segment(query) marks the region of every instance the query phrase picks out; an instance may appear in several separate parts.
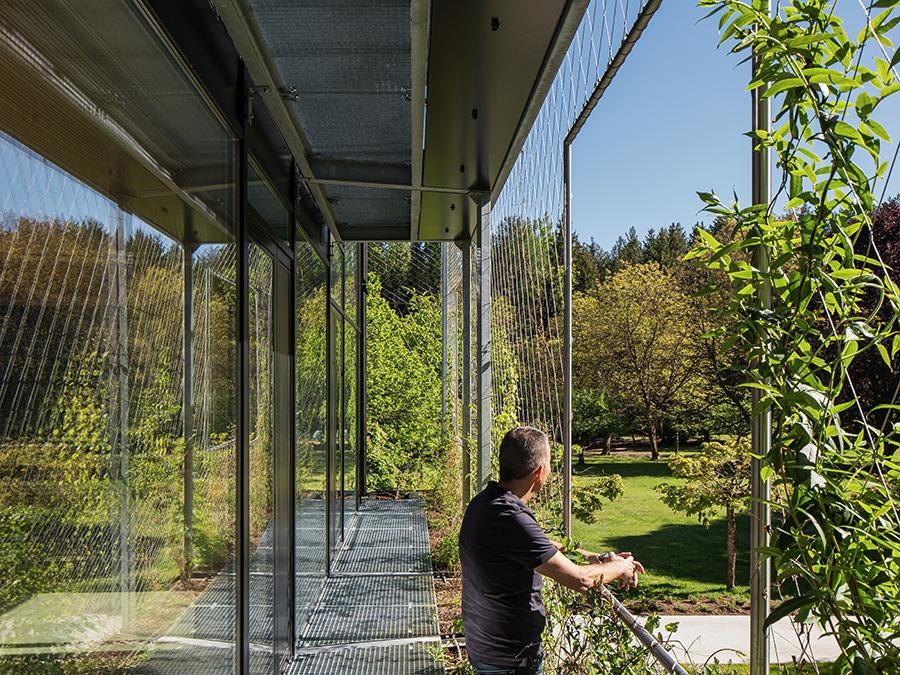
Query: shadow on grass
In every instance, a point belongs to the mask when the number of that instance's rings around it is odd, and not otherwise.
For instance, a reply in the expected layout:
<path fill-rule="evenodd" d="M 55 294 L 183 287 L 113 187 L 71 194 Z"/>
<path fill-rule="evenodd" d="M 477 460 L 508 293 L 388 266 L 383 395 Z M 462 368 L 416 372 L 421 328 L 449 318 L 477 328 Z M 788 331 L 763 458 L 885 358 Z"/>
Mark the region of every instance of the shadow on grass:
<path fill-rule="evenodd" d="M 661 460 L 655 461 L 632 461 L 588 462 L 582 465 L 577 464 L 573 465 L 573 475 L 589 477 L 613 474 L 620 474 L 623 478 L 640 477 L 651 477 L 662 478 L 671 477 L 671 472 L 667 463 Z"/>
<path fill-rule="evenodd" d="M 633 552 L 647 569 L 649 575 L 660 575 L 681 579 L 687 579 L 707 584 L 725 586 L 727 558 L 726 549 L 726 522 L 724 518 L 713 522 L 708 529 L 698 525 L 676 524 L 665 525 L 645 534 L 616 537 L 608 540 L 616 550 Z M 737 551 L 736 584 L 740 586 L 749 583 L 749 515 L 740 515 L 737 520 Z M 655 594 L 670 587 L 669 592 L 675 594 L 684 590 L 666 582 L 653 585 Z"/>

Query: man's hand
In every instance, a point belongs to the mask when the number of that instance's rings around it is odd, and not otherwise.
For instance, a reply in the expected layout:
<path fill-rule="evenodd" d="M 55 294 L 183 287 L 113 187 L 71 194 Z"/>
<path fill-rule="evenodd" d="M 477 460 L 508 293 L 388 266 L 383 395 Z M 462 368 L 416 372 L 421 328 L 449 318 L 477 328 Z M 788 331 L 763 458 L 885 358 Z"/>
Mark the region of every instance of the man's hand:
<path fill-rule="evenodd" d="M 619 566 L 621 572 L 618 578 L 618 586 L 620 589 L 637 588 L 639 575 L 646 572 L 642 564 L 634 559 L 631 552 L 623 552 L 618 554 L 612 553 L 608 562 Z"/>

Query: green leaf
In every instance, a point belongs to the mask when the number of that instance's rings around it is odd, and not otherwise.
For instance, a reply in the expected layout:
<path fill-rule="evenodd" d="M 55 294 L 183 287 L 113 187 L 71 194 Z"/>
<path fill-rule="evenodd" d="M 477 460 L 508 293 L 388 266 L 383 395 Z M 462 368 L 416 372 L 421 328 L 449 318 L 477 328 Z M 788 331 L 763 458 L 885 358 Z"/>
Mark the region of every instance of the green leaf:
<path fill-rule="evenodd" d="M 804 86 L 804 82 L 801 78 L 793 77 L 786 78 L 774 83 L 764 92 L 763 97 L 771 97 L 790 89 Z"/>
<path fill-rule="evenodd" d="M 793 611 L 807 608 L 813 605 L 813 600 L 806 596 L 800 596 L 785 601 L 769 614 L 765 621 L 764 625 L 767 629 L 783 618 L 789 616 Z"/>
<path fill-rule="evenodd" d="M 879 123 L 872 119 L 868 119 L 867 123 L 874 133 L 887 142 L 890 142 L 891 140 L 890 136 L 885 128 Z"/>
<path fill-rule="evenodd" d="M 839 120 L 834 125 L 834 131 L 837 135 L 848 138 L 855 141 L 863 141 L 857 129 L 851 125 L 843 121 Z"/>
<path fill-rule="evenodd" d="M 884 345 L 880 343 L 876 343 L 876 346 L 885 364 L 890 368 L 892 366 L 890 357 L 887 349 Z"/>

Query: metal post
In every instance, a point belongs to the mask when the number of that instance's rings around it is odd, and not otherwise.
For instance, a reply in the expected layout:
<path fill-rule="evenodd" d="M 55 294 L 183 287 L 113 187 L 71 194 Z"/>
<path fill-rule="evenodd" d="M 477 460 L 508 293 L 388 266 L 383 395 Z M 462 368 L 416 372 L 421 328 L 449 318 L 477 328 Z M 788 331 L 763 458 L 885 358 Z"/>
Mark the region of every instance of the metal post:
<path fill-rule="evenodd" d="M 441 393 L 441 415 L 443 439 L 446 444 L 449 440 L 449 420 L 448 416 L 449 406 L 448 394 L 449 390 L 449 288 L 449 242 L 441 242 L 441 312 L 442 346 Z"/>
<path fill-rule="evenodd" d="M 358 334 L 358 351 L 357 355 L 358 367 L 357 404 L 358 408 L 357 417 L 357 445 L 358 449 L 357 458 L 358 463 L 357 472 L 357 509 L 359 508 L 362 496 L 366 495 L 367 411 L 367 321 L 366 316 L 368 251 L 366 243 L 360 243 L 358 251 L 358 280 L 357 317 L 359 329 Z"/>
<path fill-rule="evenodd" d="M 564 385 L 563 408 L 563 510 L 562 517 L 564 531 L 567 537 L 571 537 L 572 467 L 572 425 L 573 421 L 572 400 L 573 377 L 572 371 L 572 220 L 571 163 L 571 143 L 565 141 L 563 149 L 564 187 L 564 238 L 565 246 L 564 327 L 563 348 L 564 362 L 563 381 Z"/>
<path fill-rule="evenodd" d="M 460 443 L 460 432 L 459 377 L 459 289 L 455 284 L 449 294 L 448 303 L 449 316 L 448 327 L 449 360 L 449 389 L 448 393 L 450 404 L 450 441 L 456 444 Z"/>
<path fill-rule="evenodd" d="M 491 256 L 490 201 L 482 203 L 481 199 L 476 199 L 478 210 L 477 226 L 479 250 L 478 263 L 478 299 L 477 336 L 478 380 L 477 450 L 476 489 L 479 492 L 485 488 L 491 476 L 491 334 L 490 330 L 491 318 Z"/>
<path fill-rule="evenodd" d="M 461 381 L 462 393 L 461 397 L 462 415 L 461 433 L 462 447 L 462 496 L 463 506 L 467 505 L 471 498 L 471 395 L 472 391 L 471 368 L 471 334 L 472 330 L 471 314 L 472 310 L 471 287 L 471 241 L 467 241 L 459 243 L 462 253 L 462 335 L 461 354 L 462 366 Z"/>
<path fill-rule="evenodd" d="M 192 379 L 193 375 L 193 259 L 194 245 L 186 242 L 183 247 L 183 400 L 182 404 L 184 449 L 183 462 L 183 558 L 182 577 L 185 582 L 189 581 L 192 572 L 193 510 L 193 454 L 194 432 Z"/>
<path fill-rule="evenodd" d="M 249 76 L 245 66 L 241 62 L 239 94 L 242 98 L 243 115 L 238 158 L 238 224 L 236 292 L 237 300 L 237 339 L 238 409 L 236 432 L 237 439 L 236 486 L 236 530 L 237 561 L 235 582 L 237 661 L 237 674 L 246 675 L 249 671 L 249 562 L 250 529 L 249 506 L 250 481 L 249 476 L 249 439 L 250 421 L 249 398 L 249 276 L 248 137 L 252 99 Z"/>
<path fill-rule="evenodd" d="M 762 391 L 753 388 L 751 398 L 754 412 L 752 424 L 751 494 L 752 498 L 750 572 L 751 619 L 750 624 L 750 675 L 768 675 L 770 660 L 768 635 L 764 625 L 770 609 L 770 594 L 771 572 L 769 560 L 761 560 L 758 549 L 769 545 L 771 518 L 769 503 L 770 495 L 770 482 L 762 479 L 761 473 L 763 458 L 767 456 L 771 447 L 771 411 L 758 409 Z M 752 164 L 752 198 L 754 204 L 768 204 L 770 200 L 770 153 L 753 139 Z M 769 100 L 761 96 L 766 87 L 758 87 L 752 91 L 752 129 L 757 130 L 768 130 L 770 125 Z M 763 246 L 759 246 L 754 254 L 754 264 L 760 272 L 767 273 L 769 264 L 767 253 Z M 771 288 L 764 282 L 758 291 L 758 300 L 760 307 L 765 308 L 771 305 Z M 759 64 L 755 54 L 752 61 L 753 79 L 756 80 Z M 767 13 L 771 14 L 771 1 L 767 0 L 765 6 Z"/>

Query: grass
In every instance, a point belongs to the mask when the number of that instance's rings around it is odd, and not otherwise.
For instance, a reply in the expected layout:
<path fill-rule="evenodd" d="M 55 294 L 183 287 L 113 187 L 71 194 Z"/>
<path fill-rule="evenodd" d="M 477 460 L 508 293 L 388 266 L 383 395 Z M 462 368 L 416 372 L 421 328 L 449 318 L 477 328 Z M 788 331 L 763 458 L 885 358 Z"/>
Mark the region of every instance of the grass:
<path fill-rule="evenodd" d="M 737 589 L 726 591 L 726 526 L 724 517 L 713 522 L 709 528 L 699 524 L 695 518 L 676 513 L 663 503 L 653 488 L 661 482 L 675 482 L 665 462 L 619 455 L 603 456 L 589 454 L 585 465 L 575 465 L 573 481 L 576 487 L 589 484 L 598 475 L 617 473 L 624 477 L 624 495 L 616 502 L 604 506 L 596 523 L 588 524 L 575 520 L 573 524 L 573 537 L 585 548 L 596 551 L 632 551 L 648 570 L 638 590 L 630 593 L 639 597 L 675 601 L 713 601 L 722 612 L 741 611 L 748 593 L 749 563 L 749 519 L 745 514 L 738 517 Z M 690 607 L 679 607 L 683 612 Z M 667 607 L 657 607 L 661 612 Z"/>

